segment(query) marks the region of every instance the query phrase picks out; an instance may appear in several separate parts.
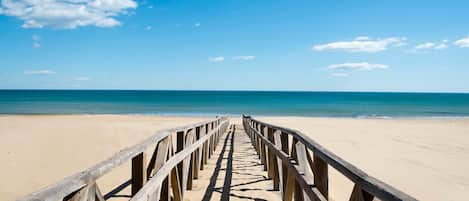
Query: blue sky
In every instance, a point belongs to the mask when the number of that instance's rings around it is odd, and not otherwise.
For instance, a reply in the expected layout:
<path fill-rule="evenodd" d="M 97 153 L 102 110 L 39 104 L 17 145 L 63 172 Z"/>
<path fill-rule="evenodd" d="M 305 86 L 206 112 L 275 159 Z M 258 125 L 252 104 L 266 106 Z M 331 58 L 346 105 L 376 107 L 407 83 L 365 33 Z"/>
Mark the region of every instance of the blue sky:
<path fill-rule="evenodd" d="M 178 89 L 201 90 L 296 90 L 319 91 L 412 91 L 469 92 L 469 1 L 364 1 L 258 1 L 238 0 L 204 1 L 64 0 L 1 0 L 0 13 L 0 89 Z"/>

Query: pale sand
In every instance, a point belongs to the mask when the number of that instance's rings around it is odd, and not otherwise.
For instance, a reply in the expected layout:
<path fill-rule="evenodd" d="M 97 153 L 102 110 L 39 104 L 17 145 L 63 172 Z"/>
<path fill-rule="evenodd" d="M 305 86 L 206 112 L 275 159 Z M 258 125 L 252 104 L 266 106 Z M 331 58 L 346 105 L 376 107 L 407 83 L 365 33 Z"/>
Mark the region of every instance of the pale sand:
<path fill-rule="evenodd" d="M 50 116 L 37 115 L 33 116 L 0 116 L 0 200 L 4 201 L 13 200 L 60 180 L 65 177 L 85 169 L 113 155 L 121 149 L 135 144 L 150 136 L 157 130 L 179 126 L 202 121 L 209 118 L 193 117 L 169 117 L 147 116 L 105 115 L 54 115 Z M 106 192 L 130 178 L 130 163 L 124 165 L 107 175 L 98 183 L 103 191 Z"/>
<path fill-rule="evenodd" d="M 264 117 L 259 119 L 268 122 L 300 130 L 325 147 L 368 173 L 397 188 L 412 195 L 421 200 L 466 200 L 469 192 L 469 119 L 361 119 L 278 117 Z M 330 171 L 330 194 L 334 200 L 348 200 L 353 185 L 336 171 Z"/>

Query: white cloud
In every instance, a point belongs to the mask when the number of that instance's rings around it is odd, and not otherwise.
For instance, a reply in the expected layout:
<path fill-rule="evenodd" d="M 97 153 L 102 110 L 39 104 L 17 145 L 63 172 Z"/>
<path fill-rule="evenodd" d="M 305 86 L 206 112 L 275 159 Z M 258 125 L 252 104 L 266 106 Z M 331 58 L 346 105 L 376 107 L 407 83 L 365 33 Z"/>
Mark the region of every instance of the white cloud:
<path fill-rule="evenodd" d="M 201 26 L 201 24 L 202 23 L 198 22 L 193 25 L 197 28 Z"/>
<path fill-rule="evenodd" d="M 83 77 L 77 77 L 73 79 L 76 81 L 87 81 L 92 79 L 90 77 L 82 76 Z"/>
<path fill-rule="evenodd" d="M 43 75 L 56 74 L 56 72 L 49 70 L 33 70 L 29 71 L 24 71 L 24 74 L 31 75 Z"/>
<path fill-rule="evenodd" d="M 389 67 L 388 65 L 380 64 L 371 64 L 367 62 L 361 62 L 359 63 L 350 63 L 334 64 L 327 67 L 329 69 L 342 69 L 361 70 L 370 70 L 381 69 L 385 69 Z"/>
<path fill-rule="evenodd" d="M 454 42 L 454 44 L 460 47 L 469 47 L 469 36 L 466 37 L 461 39 Z"/>
<path fill-rule="evenodd" d="M 231 59 L 235 60 L 254 60 L 257 58 L 254 56 L 236 56 Z"/>
<path fill-rule="evenodd" d="M 446 49 L 448 47 L 446 43 L 447 43 L 447 40 L 444 40 L 440 43 L 428 42 L 417 45 L 414 48 L 415 51 L 435 50 L 439 50 Z"/>
<path fill-rule="evenodd" d="M 336 77 L 347 77 L 350 75 L 346 73 L 332 73 L 329 75 Z"/>
<path fill-rule="evenodd" d="M 222 62 L 226 59 L 225 58 L 220 56 L 218 57 L 209 57 L 208 60 L 210 62 L 219 63 L 217 62 Z"/>
<path fill-rule="evenodd" d="M 82 26 L 111 27 L 120 25 L 120 22 L 115 18 L 119 15 L 126 14 L 129 10 L 137 8 L 137 2 L 134 0 L 2 0 L 0 7 L 0 14 L 16 17 L 23 21 L 22 28 L 37 28 L 50 27 L 60 29 L 73 29 Z"/>
<path fill-rule="evenodd" d="M 406 38 L 392 37 L 382 39 L 378 39 L 374 40 L 366 36 L 360 36 L 351 41 L 341 41 L 324 44 L 317 45 L 313 46 L 313 50 L 319 51 L 332 50 L 340 50 L 350 52 L 378 52 L 386 50 L 391 46 L 401 46 L 405 44 Z"/>
<path fill-rule="evenodd" d="M 32 37 L 33 43 L 33 47 L 35 48 L 39 48 L 41 47 L 40 40 L 41 40 L 40 36 L 39 36 L 35 34 L 33 34 Z"/>
<path fill-rule="evenodd" d="M 357 41 L 361 41 L 366 40 L 364 41 L 369 40 L 371 39 L 367 36 L 359 36 L 354 39 Z"/>

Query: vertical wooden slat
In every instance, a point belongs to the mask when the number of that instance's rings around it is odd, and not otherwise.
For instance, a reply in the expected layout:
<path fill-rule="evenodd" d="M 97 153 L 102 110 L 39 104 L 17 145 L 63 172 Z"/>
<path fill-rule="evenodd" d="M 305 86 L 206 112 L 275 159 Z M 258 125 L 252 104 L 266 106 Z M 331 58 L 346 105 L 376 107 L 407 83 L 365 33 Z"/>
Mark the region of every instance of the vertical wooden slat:
<path fill-rule="evenodd" d="M 201 156 L 200 158 L 201 152 L 201 147 L 203 146 L 199 146 L 199 147 L 195 152 L 194 157 L 194 164 L 193 171 L 194 169 L 193 176 L 194 174 L 194 179 L 198 179 L 199 173 L 201 169 Z M 199 140 L 201 136 L 200 135 L 201 127 L 197 127 L 196 130 L 196 136 L 195 136 L 197 141 Z"/>
<path fill-rule="evenodd" d="M 307 150 L 303 143 L 299 142 L 297 142 L 296 145 L 296 152 L 298 164 L 300 168 L 300 171 L 304 173 L 306 183 L 311 186 L 314 185 L 314 176 L 308 161 L 308 155 Z M 304 200 L 309 201 L 311 200 L 307 194 L 306 194 L 303 189 L 302 193 L 304 198 Z"/>
<path fill-rule="evenodd" d="M 274 154 L 273 157 L 273 168 L 272 168 L 274 173 L 273 184 L 273 190 L 280 190 L 281 182 L 281 166 L 282 162 Z M 271 137 L 271 143 L 272 141 L 277 149 L 281 149 L 280 132 L 278 131 L 274 131 L 272 128 L 269 133 L 272 134 L 268 137 Z"/>
<path fill-rule="evenodd" d="M 184 178 L 185 174 L 184 176 L 183 166 L 184 160 L 178 164 L 176 169 L 177 171 L 177 182 L 178 180 L 179 186 L 179 190 L 181 194 L 181 196 L 183 196 L 183 192 L 181 189 L 185 188 L 183 186 L 182 178 Z M 176 145 L 176 154 L 184 149 L 185 133 L 184 131 L 180 131 L 182 132 L 177 132 L 177 135 L 176 140 L 177 138 Z M 172 181 L 171 185 L 173 189 L 175 184 L 173 181 L 176 181 L 175 178 L 171 178 Z M 173 175 L 170 176 L 173 177 Z"/>
<path fill-rule="evenodd" d="M 313 166 L 314 182 L 318 189 L 323 195 L 326 198 L 328 198 L 328 167 L 327 163 L 315 154 L 314 153 L 313 160 Z"/>
<path fill-rule="evenodd" d="M 279 180 L 279 189 L 283 197 L 284 193 L 286 178 L 286 174 L 287 174 L 284 170 L 283 164 L 282 160 L 278 157 L 277 158 L 277 164 Z M 280 131 L 276 131 L 275 133 L 274 131 L 274 137 L 275 145 L 277 149 L 281 149 L 282 148 L 281 133 Z"/>
<path fill-rule="evenodd" d="M 287 175 L 286 186 L 284 197 L 283 201 L 292 201 L 293 199 L 293 195 L 295 188 L 295 180 L 293 170 L 289 170 Z"/>
<path fill-rule="evenodd" d="M 282 152 L 286 153 L 284 154 L 289 154 L 289 150 L 288 145 L 289 141 L 288 134 L 282 131 L 280 135 L 281 144 L 280 142 Z M 286 182 L 287 178 L 287 174 L 288 168 L 283 162 L 281 168 L 282 166 L 283 177 L 282 181 L 284 181 L 283 184 L 283 189 L 285 189 Z"/>
<path fill-rule="evenodd" d="M 294 195 L 295 197 L 295 201 L 303 201 L 304 199 L 303 195 L 303 191 L 297 180 L 295 180 L 295 191 Z M 298 140 L 295 138 L 293 138 L 291 146 L 291 153 L 290 155 L 294 161 L 295 162 L 298 164 L 299 164 L 297 153 L 296 144 L 298 144 Z"/>
<path fill-rule="evenodd" d="M 260 140 L 260 144 L 261 160 L 262 165 L 263 163 L 263 167 L 264 169 L 262 170 L 266 171 L 267 169 L 266 152 L 265 144 L 261 138 L 258 140 Z M 260 125 L 259 128 L 260 133 L 263 137 L 265 135 L 264 132 L 264 127 L 265 127 L 264 125 Z"/>
<path fill-rule="evenodd" d="M 349 201 L 373 201 L 374 197 L 374 196 L 363 190 L 356 184 L 355 184 L 350 198 Z"/>
<path fill-rule="evenodd" d="M 183 199 L 183 193 L 181 189 L 181 181 L 178 172 L 178 166 L 176 166 L 176 167 L 172 169 L 170 178 L 171 182 L 171 187 L 173 194 L 174 201 L 182 201 Z"/>
<path fill-rule="evenodd" d="M 146 170 L 146 154 L 142 152 L 133 158 L 132 159 L 132 179 L 131 192 L 132 196 L 136 194 L 143 186 L 146 182 L 147 181 Z"/>
<path fill-rule="evenodd" d="M 278 180 L 277 163 L 276 158 L 272 150 L 269 147 L 268 152 L 268 157 L 269 165 L 268 169 L 269 177 L 273 180 L 274 188 L 278 190 Z M 273 129 L 272 128 L 268 128 L 267 131 L 267 137 L 270 142 L 274 144 L 275 144 L 274 139 L 273 133 Z"/>

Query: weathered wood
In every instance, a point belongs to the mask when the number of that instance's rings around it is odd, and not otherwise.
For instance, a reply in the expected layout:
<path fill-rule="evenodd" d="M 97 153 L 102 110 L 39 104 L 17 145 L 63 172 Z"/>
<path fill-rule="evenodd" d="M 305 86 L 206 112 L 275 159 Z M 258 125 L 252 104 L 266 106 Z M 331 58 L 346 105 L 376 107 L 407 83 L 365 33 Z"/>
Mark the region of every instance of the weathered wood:
<path fill-rule="evenodd" d="M 97 201 L 105 201 L 104 197 L 101 191 L 97 185 L 95 183 L 95 197 Z"/>
<path fill-rule="evenodd" d="M 271 149 L 270 147 L 269 150 L 269 169 L 270 175 L 273 181 L 273 189 L 275 190 L 279 190 L 279 176 L 277 158 Z M 268 138 L 271 143 L 276 144 L 274 138 L 274 130 L 270 128 L 268 128 Z"/>
<path fill-rule="evenodd" d="M 295 188 L 295 178 L 292 170 L 289 170 L 287 175 L 286 186 L 284 197 L 284 201 L 291 201 L 293 200 L 293 196 Z"/>
<path fill-rule="evenodd" d="M 354 187 L 350 198 L 349 201 L 373 201 L 374 197 L 374 196 L 363 190 L 357 185 L 354 185 Z"/>
<path fill-rule="evenodd" d="M 286 170 L 281 172 L 285 174 L 290 171 L 295 178 L 294 180 L 295 186 L 297 185 L 301 186 L 301 187 L 311 200 L 318 201 L 324 201 L 326 200 L 315 186 L 312 186 L 307 183 L 306 182 L 305 176 L 300 167 L 296 163 L 296 161 L 291 159 L 290 155 L 278 149 L 276 144 L 271 143 L 266 137 L 258 137 L 265 142 L 266 146 L 270 147 L 274 153 L 276 155 L 286 168 Z M 288 178 L 287 178 L 282 182 L 285 184 L 282 193 L 284 196 L 287 192 L 286 191 L 287 186 L 286 182 Z M 275 138 L 280 138 L 278 133 Z"/>
<path fill-rule="evenodd" d="M 296 148 L 297 161 L 301 171 L 304 173 L 305 177 L 305 182 L 309 185 L 314 185 L 314 176 L 312 171 L 309 165 L 307 153 L 307 151 L 305 147 L 301 142 L 297 142 L 295 146 Z M 310 201 L 309 197 L 305 194 L 307 193 L 302 190 L 301 191 L 302 195 L 303 193 L 303 199 L 307 201 Z"/>
<path fill-rule="evenodd" d="M 314 172 L 314 184 L 318 187 L 319 191 L 323 194 L 324 197 L 328 198 L 328 167 L 327 163 L 315 154 L 314 153 L 313 160 L 313 164 L 314 168 L 312 169 L 316 172 Z"/>
<path fill-rule="evenodd" d="M 170 175 L 171 181 L 171 188 L 173 193 L 174 199 L 174 201 L 182 201 L 183 199 L 182 195 L 183 197 L 181 186 L 181 181 L 179 176 L 179 172 L 178 170 L 179 166 L 175 166 L 171 172 L 171 177 Z"/>
<path fill-rule="evenodd" d="M 166 129 L 155 132 L 155 134 L 144 140 L 142 142 L 128 148 L 122 150 L 113 156 L 85 170 L 65 178 L 63 180 L 32 193 L 24 197 L 17 199 L 19 201 L 29 201 L 60 200 L 84 187 L 90 181 L 94 181 L 96 180 L 113 169 L 127 162 L 137 155 L 143 152 L 148 148 L 155 145 L 159 141 L 172 133 L 203 125 L 214 120 L 210 120 L 202 122 L 188 125 L 169 129 Z M 226 121 L 226 117 L 220 117 L 219 119 Z"/>
<path fill-rule="evenodd" d="M 133 158 L 132 161 L 132 173 L 131 194 L 134 195 L 141 189 L 146 182 L 147 181 L 146 170 L 146 154 L 143 152 Z"/>
<path fill-rule="evenodd" d="M 172 156 L 161 168 L 147 183 L 137 194 L 130 199 L 132 201 L 146 201 L 147 196 L 151 194 L 159 187 L 163 180 L 167 175 L 171 173 L 170 179 L 172 182 L 173 189 L 176 182 L 176 178 L 171 178 L 173 174 L 172 171 L 175 171 L 174 167 L 181 162 L 188 156 L 191 154 L 210 138 L 214 133 L 214 131 L 210 131 L 208 134 L 202 137 L 196 142 L 191 145 L 186 147 L 181 151 Z M 225 127 L 228 122 L 224 122 Z M 183 189 L 179 186 L 178 187 L 179 189 Z"/>
<path fill-rule="evenodd" d="M 157 172 L 167 159 L 168 153 L 170 146 L 171 136 L 168 136 L 159 142 L 156 148 L 151 161 L 147 170 L 147 176 L 148 180 L 151 176 L 153 176 L 155 172 Z"/>
<path fill-rule="evenodd" d="M 251 131 L 257 131 L 257 125 L 263 125 L 282 132 L 289 135 L 293 138 L 304 144 L 306 148 L 314 152 L 314 157 L 317 157 L 324 161 L 325 166 L 319 162 L 319 165 L 314 165 L 313 169 L 316 177 L 316 172 L 320 172 L 319 175 L 327 175 L 323 172 L 327 172 L 324 167 L 331 166 L 348 178 L 357 185 L 364 191 L 382 200 L 405 200 L 414 201 L 416 199 L 409 195 L 402 192 L 395 188 L 368 175 L 364 172 L 336 155 L 323 147 L 305 135 L 298 131 L 277 126 L 256 120 L 255 120 L 248 116 L 243 116 L 248 121 L 252 121 L 245 124 L 246 125 L 253 125 Z M 321 187 L 321 191 L 319 194 L 323 195 L 323 191 L 327 196 L 326 180 L 323 178 L 320 183 Z M 256 133 L 256 137 L 262 134 Z M 288 153 L 288 149 L 284 153 Z M 315 163 L 320 160 L 315 160 Z"/>
<path fill-rule="evenodd" d="M 278 156 L 276 156 L 277 164 L 277 169 L 279 180 L 278 187 L 277 187 L 281 192 L 282 196 L 284 191 L 284 187 L 283 183 L 285 183 L 285 180 L 283 176 L 285 173 L 285 171 L 283 171 L 283 164 L 281 158 Z M 274 132 L 274 142 L 277 150 L 281 150 L 282 146 L 281 137 L 281 132 L 277 130 L 277 131 Z M 274 184 L 274 190 L 278 190 L 276 189 L 275 188 L 275 182 Z M 273 149 L 272 151 L 274 151 Z"/>

